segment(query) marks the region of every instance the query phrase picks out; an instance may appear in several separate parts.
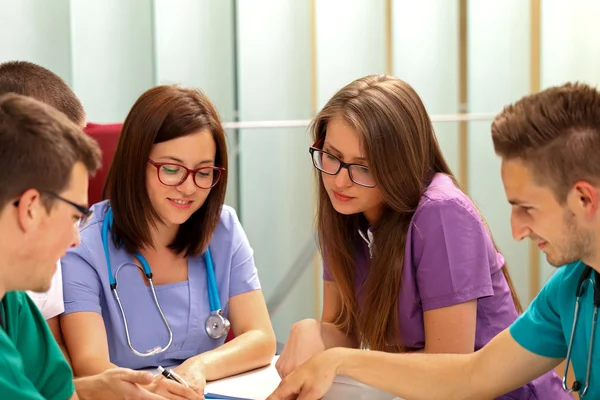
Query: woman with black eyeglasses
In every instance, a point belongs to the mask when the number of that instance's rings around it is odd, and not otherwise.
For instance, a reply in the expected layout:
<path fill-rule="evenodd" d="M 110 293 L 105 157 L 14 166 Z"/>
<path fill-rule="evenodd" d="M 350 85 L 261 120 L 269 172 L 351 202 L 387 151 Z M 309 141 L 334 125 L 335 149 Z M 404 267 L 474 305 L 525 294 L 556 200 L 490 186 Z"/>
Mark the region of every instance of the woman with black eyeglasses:
<path fill-rule="evenodd" d="M 96 374 L 117 365 L 134 369 L 178 366 L 170 371 L 179 381 L 171 380 L 159 375 L 147 389 L 167 397 L 195 399 L 204 393 L 205 382 L 246 371 L 268 364 L 275 353 L 275 339 L 260 286 L 251 248 L 234 210 L 223 205 L 227 181 L 227 154 L 225 136 L 218 115 L 209 100 L 200 92 L 173 86 L 159 86 L 149 90 L 140 97 L 126 118 L 107 180 L 104 196 L 107 200 L 93 206 L 94 215 L 80 233 L 81 245 L 69 251 L 63 259 L 65 310 L 61 323 L 75 374 L 81 376 Z M 231 329 L 236 338 L 225 344 Z"/>
<path fill-rule="evenodd" d="M 317 231 L 324 262 L 323 314 L 320 320 L 304 320 L 295 324 L 277 365 L 280 376 L 287 376 L 312 356 L 334 347 L 364 348 L 392 353 L 471 353 L 480 349 L 515 320 L 521 310 L 504 258 L 497 249 L 484 220 L 471 200 L 459 187 L 441 152 L 430 119 L 420 98 L 408 84 L 392 76 L 368 76 L 352 82 L 335 94 L 315 118 L 311 127 L 315 142 L 309 150 L 319 181 Z M 566 399 L 572 396 L 563 393 L 558 375 L 549 373 L 502 397 L 502 399 Z"/>

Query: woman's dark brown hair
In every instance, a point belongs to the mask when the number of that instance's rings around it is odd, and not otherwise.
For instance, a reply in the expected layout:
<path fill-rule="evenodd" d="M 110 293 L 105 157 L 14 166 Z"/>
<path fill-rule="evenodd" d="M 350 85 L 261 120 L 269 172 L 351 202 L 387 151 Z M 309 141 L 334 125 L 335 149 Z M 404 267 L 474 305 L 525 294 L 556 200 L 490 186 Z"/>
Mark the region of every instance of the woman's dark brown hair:
<path fill-rule="evenodd" d="M 130 254 L 137 252 L 142 248 L 153 246 L 150 227 L 162 223 L 159 216 L 152 206 L 147 192 L 146 181 L 147 165 L 150 153 L 154 145 L 205 130 L 210 131 L 216 144 L 215 165 L 224 168 L 220 179 L 211 191 L 201 208 L 179 227 L 177 234 L 169 248 L 178 254 L 182 253 L 186 256 L 198 254 L 206 249 L 219 220 L 227 184 L 227 154 L 225 134 L 217 112 L 207 97 L 201 91 L 173 86 L 157 86 L 145 92 L 134 104 L 124 123 L 115 154 L 108 174 L 103 197 L 110 200 L 114 216 L 113 232 L 115 243 L 122 244 Z"/>
<path fill-rule="evenodd" d="M 419 96 L 408 84 L 394 77 L 382 75 L 364 77 L 349 84 L 336 93 L 315 118 L 311 127 L 315 142 L 326 135 L 328 121 L 334 117 L 340 116 L 359 133 L 364 151 L 384 202 L 384 212 L 374 227 L 377 233 L 374 237 L 376 250 L 373 255 L 364 289 L 365 296 L 364 303 L 358 308 L 354 291 L 354 242 L 359 224 L 359 215 L 342 215 L 335 210 L 323 185 L 319 185 L 317 220 L 319 244 L 326 265 L 341 295 L 342 309 L 335 324 L 364 347 L 376 350 L 401 352 L 403 348 L 398 328 L 398 302 L 408 230 L 412 217 L 434 173 L 443 173 L 456 181 L 441 152 L 431 121 Z M 503 273 L 508 283 L 517 311 L 522 310 L 507 270 L 503 265 Z M 395 338 L 394 345 L 390 345 L 390 338 Z"/>

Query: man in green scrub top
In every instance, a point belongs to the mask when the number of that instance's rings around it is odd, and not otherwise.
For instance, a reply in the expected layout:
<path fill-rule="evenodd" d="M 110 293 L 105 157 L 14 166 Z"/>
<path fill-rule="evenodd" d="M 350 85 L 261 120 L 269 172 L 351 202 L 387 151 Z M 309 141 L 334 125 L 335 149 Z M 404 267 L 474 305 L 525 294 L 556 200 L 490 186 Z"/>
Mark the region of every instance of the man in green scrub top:
<path fill-rule="evenodd" d="M 336 348 L 318 354 L 284 379 L 269 399 L 318 399 L 327 391 L 336 374 L 348 376 L 366 384 L 408 399 L 485 399 L 495 398 L 528 382 L 554 368 L 569 357 L 574 369 L 576 381 L 572 386 L 564 384 L 565 390 L 578 392 L 582 399 L 600 399 L 600 328 L 593 316 L 600 303 L 600 129 L 600 91 L 584 84 L 564 84 L 526 97 L 504 109 L 494 120 L 491 131 L 496 153 L 502 158 L 501 174 L 507 198 L 512 207 L 511 218 L 512 233 L 516 240 L 531 239 L 544 252 L 549 263 L 559 268 L 523 315 L 478 352 L 464 355 L 437 354 L 397 354 Z M 578 292 L 580 301 L 577 314 L 575 308 Z"/>
<path fill-rule="evenodd" d="M 47 291 L 59 259 L 68 247 L 77 245 L 79 240 L 78 225 L 90 217 L 87 205 L 87 188 L 89 175 L 97 170 L 100 164 L 100 151 L 96 143 L 58 111 L 33 99 L 14 94 L 0 95 L 0 398 L 13 400 L 46 399 L 105 399 L 109 398 L 158 400 L 163 399 L 140 388 L 137 384 L 148 384 L 153 376 L 149 373 L 117 368 L 98 375 L 73 381 L 72 372 L 39 310 L 22 290 Z"/>

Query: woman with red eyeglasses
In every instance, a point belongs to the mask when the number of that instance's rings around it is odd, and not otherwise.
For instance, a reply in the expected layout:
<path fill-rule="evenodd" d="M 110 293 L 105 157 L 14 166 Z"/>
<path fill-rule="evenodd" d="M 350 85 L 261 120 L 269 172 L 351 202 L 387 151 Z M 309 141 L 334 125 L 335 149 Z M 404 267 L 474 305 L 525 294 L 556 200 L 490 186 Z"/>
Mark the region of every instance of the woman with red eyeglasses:
<path fill-rule="evenodd" d="M 79 376 L 93 375 L 115 366 L 137 369 L 161 366 L 166 376 L 170 371 L 178 380 L 168 379 L 159 374 L 147 389 L 168 398 L 197 399 L 204 393 L 205 382 L 240 373 L 268 364 L 275 353 L 275 338 L 261 290 L 251 248 L 234 210 L 224 204 L 227 181 L 227 153 L 225 137 L 219 117 L 210 101 L 199 91 L 172 86 L 158 86 L 147 91 L 137 100 L 125 121 L 104 190 L 104 201 L 93 206 L 93 215 L 80 232 L 81 244 L 69 250 L 62 260 L 65 308 L 61 324 L 75 374 Z M 224 343 L 230 328 L 236 339 Z"/>

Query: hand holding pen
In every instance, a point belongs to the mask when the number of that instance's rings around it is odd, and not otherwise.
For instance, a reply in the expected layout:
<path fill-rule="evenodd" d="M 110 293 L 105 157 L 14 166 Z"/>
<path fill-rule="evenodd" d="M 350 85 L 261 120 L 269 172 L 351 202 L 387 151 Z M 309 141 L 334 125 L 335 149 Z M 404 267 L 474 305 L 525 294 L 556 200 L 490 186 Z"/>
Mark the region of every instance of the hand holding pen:
<path fill-rule="evenodd" d="M 159 374 L 155 376 L 152 383 L 148 385 L 147 389 L 166 398 L 177 400 L 200 400 L 204 399 L 203 394 L 203 389 L 200 393 L 190 386 L 186 380 L 169 368 L 157 367 Z"/>
<path fill-rule="evenodd" d="M 157 369 L 160 374 L 166 378 L 173 381 L 177 382 L 182 385 L 189 388 L 188 384 L 182 377 L 172 370 L 168 368 L 164 368 L 158 365 Z M 237 398 L 209 393 L 204 395 L 204 400 L 219 399 L 242 400 L 246 400 L 248 399 Z"/>
<path fill-rule="evenodd" d="M 189 386 L 187 382 L 180 376 L 172 370 L 168 368 L 166 369 L 161 366 L 157 367 L 158 372 L 166 378 L 172 380 L 173 380 L 179 383 L 187 388 L 189 388 Z"/>

